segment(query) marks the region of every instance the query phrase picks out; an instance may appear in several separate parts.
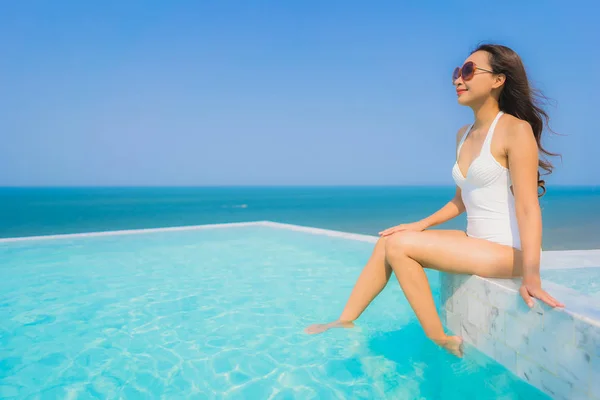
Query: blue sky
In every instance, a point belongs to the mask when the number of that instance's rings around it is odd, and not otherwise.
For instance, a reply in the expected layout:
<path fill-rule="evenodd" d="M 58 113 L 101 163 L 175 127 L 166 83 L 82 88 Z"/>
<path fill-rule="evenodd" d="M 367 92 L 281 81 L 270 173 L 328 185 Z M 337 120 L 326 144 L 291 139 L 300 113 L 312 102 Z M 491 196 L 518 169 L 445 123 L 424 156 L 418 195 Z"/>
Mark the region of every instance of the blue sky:
<path fill-rule="evenodd" d="M 450 73 L 481 40 L 506 44 L 521 54 L 534 85 L 555 101 L 549 109 L 552 129 L 564 135 L 547 139 L 547 147 L 564 155 L 548 183 L 572 185 L 600 184 L 599 80 L 600 62 L 600 7 L 592 2 L 526 1 L 483 2 L 385 1 L 132 1 L 122 2 L 42 1 L 4 2 L 0 3 L 0 185 L 351 185 L 450 184 L 457 128 L 473 119 L 470 110 L 457 105 Z"/>

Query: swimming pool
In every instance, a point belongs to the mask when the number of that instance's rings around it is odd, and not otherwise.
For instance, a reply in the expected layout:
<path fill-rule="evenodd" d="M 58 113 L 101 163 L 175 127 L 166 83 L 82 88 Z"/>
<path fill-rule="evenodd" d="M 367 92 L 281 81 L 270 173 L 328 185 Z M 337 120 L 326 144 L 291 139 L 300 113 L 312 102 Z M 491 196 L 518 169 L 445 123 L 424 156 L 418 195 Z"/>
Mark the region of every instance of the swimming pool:
<path fill-rule="evenodd" d="M 467 398 L 534 399 L 547 397 L 471 347 L 467 349 L 465 359 L 457 360 L 427 341 L 396 281 L 392 281 L 361 318 L 355 330 L 333 330 L 313 337 L 302 333 L 308 324 L 336 318 L 373 247 L 368 238 L 356 236 L 334 237 L 254 224 L 150 231 L 127 234 L 84 235 L 0 243 L 0 380 L 0 398 L 24 398 L 33 394 L 46 398 L 175 398 L 383 398 L 463 399 Z M 439 294 L 439 275 L 435 272 L 427 272 L 434 291 Z"/>

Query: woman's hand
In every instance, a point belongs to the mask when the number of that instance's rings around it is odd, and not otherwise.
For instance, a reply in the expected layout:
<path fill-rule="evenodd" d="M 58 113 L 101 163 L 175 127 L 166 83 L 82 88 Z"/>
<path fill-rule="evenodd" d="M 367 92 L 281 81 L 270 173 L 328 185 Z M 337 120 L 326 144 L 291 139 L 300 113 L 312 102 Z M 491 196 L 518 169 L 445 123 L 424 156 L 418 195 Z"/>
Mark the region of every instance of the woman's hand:
<path fill-rule="evenodd" d="M 542 289 L 541 284 L 541 280 L 539 276 L 534 277 L 524 277 L 522 281 L 522 285 L 519 292 L 526 303 L 530 308 L 534 306 L 533 297 L 541 300 L 547 304 L 552 307 L 564 307 L 564 305 L 555 299 Z"/>
<path fill-rule="evenodd" d="M 398 225 L 387 229 L 379 233 L 380 236 L 388 236 L 394 233 L 402 231 L 412 231 L 419 232 L 425 230 L 427 226 L 421 222 L 412 222 L 414 223 L 402 224 Z"/>

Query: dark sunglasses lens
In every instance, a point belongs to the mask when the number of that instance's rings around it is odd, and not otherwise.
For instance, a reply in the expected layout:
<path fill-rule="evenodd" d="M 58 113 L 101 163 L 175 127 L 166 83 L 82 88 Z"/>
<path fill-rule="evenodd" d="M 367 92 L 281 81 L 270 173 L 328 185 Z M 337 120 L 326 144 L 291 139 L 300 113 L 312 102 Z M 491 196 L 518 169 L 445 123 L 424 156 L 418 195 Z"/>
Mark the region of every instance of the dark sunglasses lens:
<path fill-rule="evenodd" d="M 462 66 L 462 75 L 464 81 L 472 79 L 475 71 L 474 65 L 472 62 L 468 62 Z"/>
<path fill-rule="evenodd" d="M 458 67 L 456 67 L 453 72 L 452 77 L 453 82 L 459 78 L 460 74 L 460 68 Z"/>

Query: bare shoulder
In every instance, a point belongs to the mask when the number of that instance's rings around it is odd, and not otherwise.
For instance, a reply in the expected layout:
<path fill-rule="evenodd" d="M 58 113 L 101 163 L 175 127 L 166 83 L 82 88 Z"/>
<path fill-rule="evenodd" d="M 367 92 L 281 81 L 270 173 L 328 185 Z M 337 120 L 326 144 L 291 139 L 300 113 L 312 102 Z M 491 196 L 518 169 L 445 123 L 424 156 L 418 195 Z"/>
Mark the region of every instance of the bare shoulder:
<path fill-rule="evenodd" d="M 508 114 L 505 114 L 498 124 L 498 130 L 500 134 L 502 143 L 505 150 L 515 146 L 528 145 L 536 143 L 532 128 L 529 122 Z"/>
<path fill-rule="evenodd" d="M 501 119 L 498 125 L 499 130 L 505 138 L 511 141 L 516 140 L 521 140 L 525 138 L 533 137 L 533 131 L 531 125 L 526 121 L 518 118 L 509 114 L 505 114 L 504 118 Z"/>

